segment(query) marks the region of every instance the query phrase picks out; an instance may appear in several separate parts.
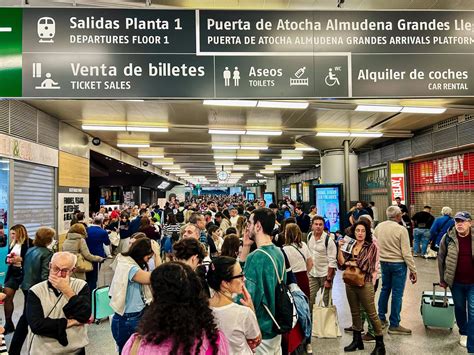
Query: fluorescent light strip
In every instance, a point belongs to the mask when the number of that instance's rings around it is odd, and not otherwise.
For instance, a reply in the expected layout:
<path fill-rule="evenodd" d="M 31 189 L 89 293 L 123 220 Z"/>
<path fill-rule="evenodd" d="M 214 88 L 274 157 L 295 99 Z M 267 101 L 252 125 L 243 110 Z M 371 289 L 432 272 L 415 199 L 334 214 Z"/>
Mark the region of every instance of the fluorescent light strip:
<path fill-rule="evenodd" d="M 435 114 L 440 114 L 445 112 L 447 108 L 439 107 L 420 107 L 410 106 L 406 106 L 402 108 L 401 112 L 404 113 L 416 113 Z"/>
<path fill-rule="evenodd" d="M 277 162 L 279 161 L 273 161 L 272 164 L 274 166 L 290 166 L 291 164 L 288 160 L 288 162 L 281 161 Z"/>
<path fill-rule="evenodd" d="M 303 158 L 303 156 L 292 156 L 288 155 L 290 156 L 282 156 L 281 159 L 284 160 L 302 160 Z"/>
<path fill-rule="evenodd" d="M 162 161 L 160 162 L 152 162 L 152 165 L 158 165 L 156 166 L 165 165 L 174 165 L 174 162 L 172 161 Z"/>
<path fill-rule="evenodd" d="M 295 146 L 295 151 L 316 151 L 317 149 L 313 147 L 307 146 L 297 146 L 296 148 Z"/>
<path fill-rule="evenodd" d="M 383 136 L 383 133 L 379 132 L 354 132 L 349 135 L 352 137 L 369 137 L 378 138 Z"/>
<path fill-rule="evenodd" d="M 169 128 L 165 127 L 149 127 L 131 126 L 127 126 L 127 131 L 134 132 L 165 132 L 163 133 L 169 132 Z"/>
<path fill-rule="evenodd" d="M 117 143 L 117 147 L 128 148 L 149 148 L 150 146 L 150 144 L 140 143 Z"/>
<path fill-rule="evenodd" d="M 210 134 L 214 134 L 233 135 L 241 135 L 245 134 L 246 131 L 244 130 L 236 130 L 218 129 L 209 129 L 208 132 Z"/>
<path fill-rule="evenodd" d="M 166 170 L 181 170 L 181 167 L 178 165 L 172 165 L 174 166 L 168 165 L 170 166 L 163 166 L 163 168 L 161 169 Z"/>
<path fill-rule="evenodd" d="M 236 159 L 241 160 L 257 160 L 259 159 L 259 155 L 251 155 L 253 156 L 249 155 L 248 156 L 246 155 L 240 155 L 242 156 L 237 156 Z"/>
<path fill-rule="evenodd" d="M 276 173 L 276 171 L 274 170 L 260 170 L 260 173 L 263 174 L 269 175 L 269 174 L 271 175 Z"/>
<path fill-rule="evenodd" d="M 318 132 L 317 131 L 316 136 L 325 137 L 349 137 L 350 135 L 350 133 L 348 132 Z"/>
<path fill-rule="evenodd" d="M 205 105 L 216 106 L 225 106 L 244 107 L 256 107 L 258 101 L 254 100 L 203 100 L 203 104 Z"/>
<path fill-rule="evenodd" d="M 236 159 L 236 156 L 234 155 L 214 155 L 214 159 L 216 160 L 223 159 Z"/>
<path fill-rule="evenodd" d="M 235 164 L 232 161 L 228 162 L 223 162 L 225 161 L 220 162 L 216 161 L 215 164 L 217 166 L 232 166 Z"/>
<path fill-rule="evenodd" d="M 268 146 L 240 146 L 240 149 L 243 150 L 267 150 L 268 148 Z"/>
<path fill-rule="evenodd" d="M 278 136 L 282 135 L 282 131 L 275 131 L 257 130 L 247 130 L 246 133 L 248 135 L 259 135 L 274 136 Z"/>
<path fill-rule="evenodd" d="M 247 165 L 234 165 L 234 168 L 232 168 L 236 171 L 247 171 L 249 170 L 249 166 Z"/>
<path fill-rule="evenodd" d="M 164 155 L 156 154 L 138 154 L 138 158 L 145 159 L 158 158 L 156 159 L 164 158 Z"/>
<path fill-rule="evenodd" d="M 126 131 L 126 127 L 124 126 L 118 126 L 96 125 L 82 125 L 82 129 L 85 130 L 105 131 Z"/>
<path fill-rule="evenodd" d="M 265 166 L 265 170 L 281 170 L 282 168 L 281 166 L 267 165 Z"/>
<path fill-rule="evenodd" d="M 237 150 L 241 147 L 238 145 L 212 145 L 212 149 L 217 150 L 221 149 L 222 150 Z"/>
<path fill-rule="evenodd" d="M 258 101 L 257 107 L 270 108 L 278 108 L 299 109 L 305 109 L 309 106 L 309 102 L 298 102 L 278 101 Z"/>
<path fill-rule="evenodd" d="M 368 112 L 399 112 L 402 110 L 402 106 L 398 106 L 380 105 L 358 105 L 355 110 L 355 111 Z"/>

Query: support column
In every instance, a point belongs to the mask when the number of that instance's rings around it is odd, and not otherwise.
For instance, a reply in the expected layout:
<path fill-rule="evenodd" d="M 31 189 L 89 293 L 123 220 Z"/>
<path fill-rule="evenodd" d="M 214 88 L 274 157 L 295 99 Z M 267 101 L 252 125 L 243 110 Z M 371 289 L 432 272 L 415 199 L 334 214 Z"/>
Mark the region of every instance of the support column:
<path fill-rule="evenodd" d="M 350 172 L 349 151 L 349 140 L 346 140 L 343 142 L 344 146 L 344 193 L 346 204 L 346 211 L 349 211 L 351 207 L 350 188 Z"/>

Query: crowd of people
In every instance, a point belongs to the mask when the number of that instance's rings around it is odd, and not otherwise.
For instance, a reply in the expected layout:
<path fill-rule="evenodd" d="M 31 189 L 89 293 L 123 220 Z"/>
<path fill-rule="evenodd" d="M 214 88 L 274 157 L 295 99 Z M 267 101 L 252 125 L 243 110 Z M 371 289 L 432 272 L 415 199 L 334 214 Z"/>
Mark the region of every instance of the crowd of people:
<path fill-rule="evenodd" d="M 326 217 L 318 215 L 316 206 L 305 208 L 289 199 L 267 206 L 264 200 L 248 202 L 241 195 L 229 196 L 197 196 L 181 202 L 174 197 L 162 207 L 145 205 L 109 210 L 102 208 L 90 218 L 77 210 L 64 241 L 57 246 L 54 228 L 40 227 L 31 239 L 23 225 L 10 227 L 7 262 L 8 270 L 0 299 L 4 298 L 5 320 L 4 333 L 14 333 L 8 352 L 19 355 L 25 342 L 30 354 L 58 353 L 83 354 L 88 343 L 87 325 L 93 321 L 91 292 L 97 288 L 99 270 L 107 258 L 112 259 L 113 276 L 108 293 L 112 310 L 111 332 L 119 354 L 287 354 L 298 351 L 312 353 L 311 337 L 313 309 L 319 297 L 325 306 L 331 303 L 335 275 L 341 270 L 353 324 L 343 330 L 353 333 L 353 341 L 344 348 L 345 353 L 361 350 L 369 343 L 375 343 L 370 354 L 385 355 L 384 330 L 393 335 L 411 335 L 411 330 L 401 325 L 401 309 L 407 274 L 412 284 L 418 282 L 414 257 L 437 254 L 440 286 L 451 289 L 461 345 L 474 354 L 474 229 L 469 212 L 454 212 L 445 206 L 437 218 L 431 215 L 429 205 L 411 217 L 400 199 L 385 211 L 387 219 L 381 223 L 374 203 L 357 202 L 347 216 L 347 228 L 333 233 L 329 231 Z M 19 288 L 25 297 L 25 307 L 16 328 L 12 320 L 14 295 Z M 379 288 L 380 296 L 377 303 L 375 295 Z M 0 345 L 0 355 L 7 346 Z M 369 329 L 364 333 L 365 320 Z"/>

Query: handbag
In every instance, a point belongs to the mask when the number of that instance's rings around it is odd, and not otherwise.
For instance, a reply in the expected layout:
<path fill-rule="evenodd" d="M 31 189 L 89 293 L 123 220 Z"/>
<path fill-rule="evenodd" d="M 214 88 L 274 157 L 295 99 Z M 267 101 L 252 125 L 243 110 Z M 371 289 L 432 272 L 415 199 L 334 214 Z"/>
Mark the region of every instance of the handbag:
<path fill-rule="evenodd" d="M 352 286 L 360 287 L 364 286 L 365 282 L 365 273 L 362 272 L 360 268 L 353 264 L 351 264 L 347 266 L 343 273 L 342 277 L 345 284 Z"/>
<path fill-rule="evenodd" d="M 118 246 L 120 241 L 120 237 L 117 232 L 113 231 L 111 231 L 108 236 L 110 241 L 112 245 L 113 246 L 117 247 Z"/>
<path fill-rule="evenodd" d="M 77 259 L 75 270 L 77 272 L 83 273 L 92 271 L 93 270 L 93 266 L 91 262 L 85 259 L 81 252 L 80 251 L 80 246 L 81 240 L 78 240 L 78 247 L 77 247 L 79 251 L 80 252 L 76 253 Z"/>
<path fill-rule="evenodd" d="M 133 342 L 132 346 L 130 350 L 130 355 L 138 355 L 138 351 L 140 347 L 141 343 L 141 336 L 137 334 Z"/>
<path fill-rule="evenodd" d="M 320 338 L 334 338 L 341 337 L 342 335 L 339 325 L 338 319 L 337 310 L 336 306 L 332 303 L 332 293 L 333 292 L 329 291 L 329 301 L 327 306 L 323 306 L 323 300 L 324 288 L 321 293 L 320 301 L 313 308 L 313 315 L 312 336 Z"/>

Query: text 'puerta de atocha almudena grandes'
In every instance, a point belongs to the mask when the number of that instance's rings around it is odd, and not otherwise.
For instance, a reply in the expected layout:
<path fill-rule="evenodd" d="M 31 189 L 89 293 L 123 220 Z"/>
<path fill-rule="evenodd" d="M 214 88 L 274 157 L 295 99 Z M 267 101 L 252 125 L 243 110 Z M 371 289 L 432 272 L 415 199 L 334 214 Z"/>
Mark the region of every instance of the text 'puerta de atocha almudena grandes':
<path fill-rule="evenodd" d="M 428 97 L 474 96 L 474 12 L 468 11 L 232 11 L 96 9 L 80 8 L 2 8 L 0 12 L 0 97 L 60 98 L 271 98 Z"/>

